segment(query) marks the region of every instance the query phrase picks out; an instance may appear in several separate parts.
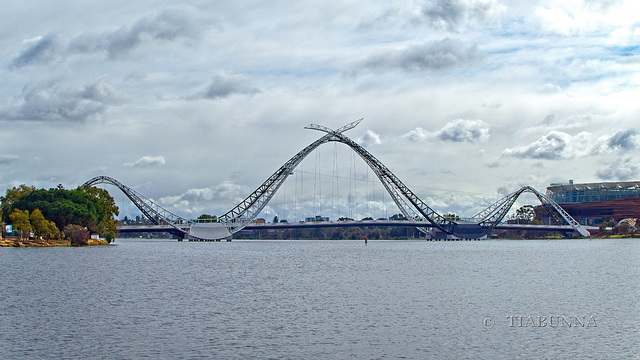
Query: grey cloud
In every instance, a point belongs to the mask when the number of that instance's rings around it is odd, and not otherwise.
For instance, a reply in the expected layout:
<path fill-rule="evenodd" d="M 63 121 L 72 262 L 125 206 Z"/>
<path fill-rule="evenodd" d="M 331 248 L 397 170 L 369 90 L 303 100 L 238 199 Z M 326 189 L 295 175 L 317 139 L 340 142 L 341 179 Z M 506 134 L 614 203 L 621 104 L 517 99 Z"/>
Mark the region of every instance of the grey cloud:
<path fill-rule="evenodd" d="M 607 167 L 599 169 L 596 173 L 596 176 L 602 180 L 625 181 L 636 179 L 640 173 L 640 167 L 638 163 L 634 162 L 631 157 L 624 157 L 626 158 L 618 159 L 612 163 L 608 163 Z"/>
<path fill-rule="evenodd" d="M 114 59 L 133 50 L 147 40 L 174 41 L 178 39 L 191 39 L 198 38 L 201 31 L 205 26 L 205 22 L 201 15 L 195 10 L 190 8 L 176 8 L 162 11 L 150 16 L 143 17 L 130 26 L 124 26 L 109 32 L 99 33 L 84 33 L 66 42 L 55 35 L 47 35 L 14 58 L 12 62 L 12 67 L 21 67 L 38 63 L 48 63 L 59 57 L 63 57 L 76 54 L 106 53 L 110 59 Z"/>
<path fill-rule="evenodd" d="M 143 157 L 134 162 L 127 163 L 123 164 L 128 167 L 134 167 L 145 168 L 155 166 L 162 166 L 166 164 L 166 159 L 162 156 L 143 156 Z"/>
<path fill-rule="evenodd" d="M 423 1 L 424 5 L 415 5 L 411 3 L 390 2 L 389 7 L 370 19 L 363 20 L 359 25 L 359 29 L 367 30 L 398 25 L 407 25 L 416 26 L 425 24 L 435 29 L 453 32 L 458 32 L 471 24 L 497 19 L 506 12 L 506 6 L 501 5 L 499 1 L 493 0 L 430 0 Z"/>
<path fill-rule="evenodd" d="M 189 99 L 210 99 L 212 100 L 229 97 L 235 94 L 253 94 L 261 92 L 261 90 L 253 86 L 250 81 L 246 77 L 239 75 L 229 75 L 221 72 L 214 75 L 210 84 L 203 90 L 193 96 L 189 97 Z"/>
<path fill-rule="evenodd" d="M 463 16 L 466 9 L 460 1 L 436 1 L 423 8 L 422 12 L 431 25 L 444 28 L 448 30 L 455 30 L 459 22 L 463 20 Z"/>
<path fill-rule="evenodd" d="M 37 63 L 47 63 L 55 59 L 59 54 L 62 49 L 62 44 L 56 35 L 51 34 L 41 38 L 32 45 L 20 53 L 11 63 L 11 67 L 18 68 Z"/>
<path fill-rule="evenodd" d="M 194 12 L 184 9 L 174 9 L 164 11 L 149 17 L 145 17 L 140 19 L 130 27 L 122 27 L 114 31 L 101 34 L 86 34 L 78 37 L 71 41 L 68 51 L 75 53 L 106 52 L 110 58 L 116 58 L 128 52 L 137 47 L 146 39 L 172 41 L 181 38 L 193 38 L 199 35 L 200 24 L 202 23 Z"/>
<path fill-rule="evenodd" d="M 117 91 L 117 90 L 110 85 L 102 81 L 98 81 L 98 82 L 91 84 L 85 86 L 79 94 L 84 99 L 98 102 L 106 104 L 114 104 L 118 103 L 122 101 L 122 97 Z"/>
<path fill-rule="evenodd" d="M 409 132 L 403 136 L 413 142 L 426 141 L 436 139 L 441 141 L 456 142 L 463 142 L 474 143 L 480 141 L 486 141 L 489 137 L 489 125 L 480 120 L 475 120 L 457 119 L 448 123 L 441 129 L 435 132 L 429 132 L 419 127 Z"/>
<path fill-rule="evenodd" d="M 637 145 L 635 138 L 637 131 L 634 129 L 629 129 L 627 130 L 619 130 L 608 139 L 607 144 L 609 148 L 615 149 L 617 148 L 625 150 L 634 149 Z"/>
<path fill-rule="evenodd" d="M 629 129 L 625 130 L 618 130 L 613 135 L 607 136 L 603 136 L 597 139 L 594 144 L 591 152 L 593 155 L 609 153 L 613 151 L 620 151 L 624 152 L 635 149 L 637 146 L 636 138 L 637 132 L 635 129 Z"/>
<path fill-rule="evenodd" d="M 14 155 L 0 155 L 0 165 L 8 165 L 14 162 L 19 159 L 19 157 Z"/>
<path fill-rule="evenodd" d="M 461 142 L 474 142 L 487 140 L 489 136 L 489 128 L 487 124 L 480 120 L 467 120 L 459 119 L 448 123 L 439 131 L 436 133 L 436 137 L 442 141 Z"/>
<path fill-rule="evenodd" d="M 422 13 L 427 23 L 434 28 L 441 29 L 454 32 L 459 30 L 462 25 L 474 21 L 480 21 L 491 15 L 492 12 L 496 10 L 497 5 L 492 1 L 464 0 L 437 0 L 428 2 L 422 9 Z"/>
<path fill-rule="evenodd" d="M 360 64 L 359 68 L 375 70 L 380 70 L 399 69 L 407 71 L 414 71 L 437 70 L 461 65 L 472 62 L 481 57 L 480 53 L 476 45 L 467 46 L 458 40 L 446 38 L 442 40 L 429 42 L 419 45 L 412 46 L 404 49 L 389 53 L 379 54 L 370 57 Z"/>
<path fill-rule="evenodd" d="M 580 133 L 574 136 L 560 131 L 552 131 L 529 145 L 513 148 L 504 149 L 503 155 L 521 158 L 542 159 L 551 160 L 581 158 L 618 151 L 627 151 L 631 149 L 635 149 L 637 145 L 635 139 L 637 132 L 633 129 L 621 130 L 609 136 L 603 136 L 594 140 L 592 134 L 585 132 Z"/>
<path fill-rule="evenodd" d="M 58 121 L 84 121 L 104 113 L 109 105 L 117 102 L 119 97 L 115 89 L 101 81 L 93 84 L 89 84 L 82 88 L 76 89 L 62 86 L 59 80 L 51 80 L 33 85 L 25 86 L 19 99 L 5 111 L 0 111 L 0 120 Z"/>

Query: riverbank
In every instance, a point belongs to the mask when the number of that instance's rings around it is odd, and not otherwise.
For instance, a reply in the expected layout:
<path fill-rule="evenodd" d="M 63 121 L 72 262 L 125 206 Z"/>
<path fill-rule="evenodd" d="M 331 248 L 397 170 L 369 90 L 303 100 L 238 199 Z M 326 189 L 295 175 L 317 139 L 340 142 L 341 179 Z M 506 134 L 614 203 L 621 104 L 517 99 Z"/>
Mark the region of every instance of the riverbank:
<path fill-rule="evenodd" d="M 14 237 L 7 237 L 3 238 L 0 238 L 0 247 L 70 247 L 72 243 L 68 240 L 39 240 Z M 89 239 L 87 245 L 87 246 L 100 245 L 108 245 L 107 241 L 100 239 Z"/>

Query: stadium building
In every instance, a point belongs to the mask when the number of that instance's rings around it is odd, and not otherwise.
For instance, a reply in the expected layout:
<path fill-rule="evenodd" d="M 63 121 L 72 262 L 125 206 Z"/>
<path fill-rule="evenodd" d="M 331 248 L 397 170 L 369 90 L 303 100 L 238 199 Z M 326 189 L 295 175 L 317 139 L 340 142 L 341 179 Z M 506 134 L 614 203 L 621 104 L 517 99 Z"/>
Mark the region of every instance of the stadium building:
<path fill-rule="evenodd" d="M 575 219 L 584 225 L 599 225 L 604 221 L 613 220 L 618 221 L 628 218 L 640 218 L 640 181 L 628 182 L 610 182 L 575 184 L 570 180 L 568 184 L 551 184 L 547 189 L 546 195 L 557 203 Z"/>

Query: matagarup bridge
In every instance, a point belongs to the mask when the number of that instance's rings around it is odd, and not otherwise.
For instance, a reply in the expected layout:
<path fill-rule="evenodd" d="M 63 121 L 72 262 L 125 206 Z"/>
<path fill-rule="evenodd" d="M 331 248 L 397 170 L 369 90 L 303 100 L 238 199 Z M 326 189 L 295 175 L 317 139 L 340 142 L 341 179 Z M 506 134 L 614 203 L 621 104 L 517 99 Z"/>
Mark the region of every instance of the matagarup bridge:
<path fill-rule="evenodd" d="M 556 231 L 567 228 L 584 237 L 589 237 L 589 232 L 556 203 L 530 186 L 526 186 L 504 197 L 477 214 L 469 220 L 454 220 L 441 215 L 425 203 L 382 163 L 364 148 L 343 133 L 358 125 L 364 119 L 359 119 L 335 130 L 316 124 L 309 125 L 304 128 L 327 133 L 294 155 L 265 181 L 258 188 L 232 209 L 218 217 L 218 222 L 200 222 L 187 219 L 168 211 L 143 195 L 108 176 L 98 176 L 86 182 L 83 186 L 106 184 L 117 186 L 146 217 L 161 229 L 169 230 L 182 234 L 183 238 L 210 240 L 230 239 L 234 234 L 248 226 L 264 208 L 295 168 L 314 150 L 325 143 L 336 142 L 345 144 L 361 157 L 378 178 L 400 211 L 412 225 L 434 237 L 476 239 L 485 237 L 498 227 L 520 195 L 527 193 L 533 193 L 545 208 L 556 225 L 535 225 L 536 230 Z M 338 226 L 347 226 L 343 223 Z"/>

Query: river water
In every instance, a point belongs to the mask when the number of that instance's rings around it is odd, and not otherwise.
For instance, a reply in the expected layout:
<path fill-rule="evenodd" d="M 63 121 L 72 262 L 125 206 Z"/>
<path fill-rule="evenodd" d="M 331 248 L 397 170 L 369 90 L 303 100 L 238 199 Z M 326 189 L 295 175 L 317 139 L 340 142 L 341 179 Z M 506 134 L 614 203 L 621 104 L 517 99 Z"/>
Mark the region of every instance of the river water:
<path fill-rule="evenodd" d="M 475 241 L 471 242 L 371 241 L 366 245 L 361 241 L 241 241 L 210 243 L 118 239 L 114 245 L 79 248 L 0 248 L 2 283 L 0 290 L 0 359 L 100 358 L 105 359 L 249 359 L 485 359 L 550 358 L 609 359 L 640 358 L 640 240 Z"/>

